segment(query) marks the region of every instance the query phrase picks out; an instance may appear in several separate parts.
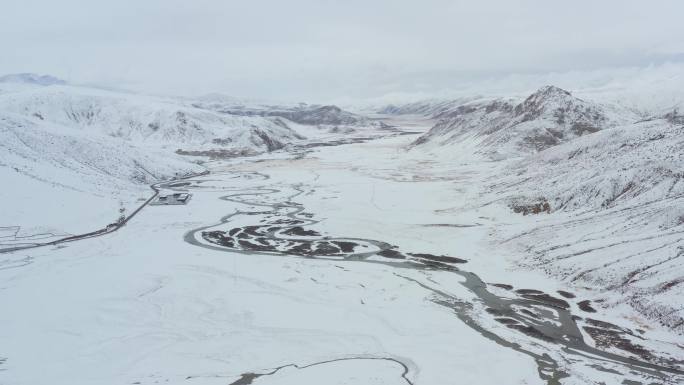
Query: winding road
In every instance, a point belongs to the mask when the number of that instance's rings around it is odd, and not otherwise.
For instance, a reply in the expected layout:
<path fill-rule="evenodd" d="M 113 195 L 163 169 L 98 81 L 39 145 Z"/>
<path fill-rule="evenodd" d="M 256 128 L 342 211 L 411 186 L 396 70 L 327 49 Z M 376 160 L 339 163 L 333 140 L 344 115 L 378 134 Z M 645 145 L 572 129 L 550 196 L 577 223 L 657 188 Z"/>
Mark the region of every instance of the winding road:
<path fill-rule="evenodd" d="M 38 243 L 31 243 L 26 245 L 11 247 L 0 248 L 0 254 L 41 247 L 58 245 L 64 243 L 76 241 L 105 235 L 116 231 L 124 226 L 144 208 L 150 204 L 159 194 L 160 186 L 176 183 L 179 181 L 209 174 L 209 171 L 187 175 L 182 177 L 174 178 L 168 181 L 164 181 L 152 184 L 150 187 L 155 193 L 128 215 L 122 219 L 112 223 L 102 228 L 86 233 L 68 236 L 53 241 Z"/>

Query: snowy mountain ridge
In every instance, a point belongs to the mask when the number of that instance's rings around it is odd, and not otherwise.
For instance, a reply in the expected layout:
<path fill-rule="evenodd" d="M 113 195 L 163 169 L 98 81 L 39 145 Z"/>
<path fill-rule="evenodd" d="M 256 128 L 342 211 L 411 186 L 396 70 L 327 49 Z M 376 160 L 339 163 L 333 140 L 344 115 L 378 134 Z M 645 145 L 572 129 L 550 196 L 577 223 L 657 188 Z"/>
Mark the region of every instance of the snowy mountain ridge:
<path fill-rule="evenodd" d="M 54 86 L 43 88 L 36 88 L 20 92 L 0 94 L 0 109 L 44 121 L 96 131 L 108 136 L 120 138 L 138 144 L 174 146 L 185 149 L 210 146 L 215 147 L 225 147 L 256 152 L 273 150 L 269 143 L 285 143 L 302 138 L 282 122 L 259 117 L 244 117 L 217 113 L 212 111 L 186 106 L 174 100 L 81 87 Z"/>
<path fill-rule="evenodd" d="M 152 148 L 141 148 L 122 140 L 57 124 L 24 117 L 13 113 L 0 112 L 0 178 L 6 186 L 15 186 L 0 190 L 0 200 L 12 203 L 3 208 L 2 226 L 16 227 L 18 236 L 30 238 L 33 234 L 46 232 L 57 234 L 87 232 L 115 221 L 121 208 L 130 210 L 152 193 L 148 185 L 157 181 L 204 171 L 202 167 L 170 152 Z M 88 210 L 78 210 L 79 206 Z"/>
<path fill-rule="evenodd" d="M 0 83 L 20 83 L 38 85 L 42 86 L 57 85 L 64 85 L 68 83 L 63 80 L 53 76 L 49 75 L 40 75 L 32 73 L 20 73 L 18 74 L 11 74 L 0 76 Z"/>
<path fill-rule="evenodd" d="M 344 110 L 334 105 L 311 105 L 303 103 L 291 106 L 285 105 L 263 105 L 251 106 L 215 103 L 195 103 L 194 106 L 213 110 L 221 113 L 239 116 L 254 117 L 275 117 L 282 118 L 295 123 L 304 125 L 317 126 L 320 128 L 339 131 L 343 127 L 348 131 L 352 131 L 358 127 L 371 125 L 368 119 L 362 116 Z"/>
<path fill-rule="evenodd" d="M 521 101 L 514 99 L 477 100 L 472 102 L 453 106 L 434 115 L 439 121 L 432 129 L 414 142 L 414 146 L 444 146 L 469 139 L 473 140 L 481 153 L 494 158 L 500 158 L 535 152 L 563 143 L 583 135 L 630 122 L 636 121 L 639 117 L 629 111 L 613 106 L 589 102 L 572 96 L 569 92 L 553 86 L 545 86 Z"/>
<path fill-rule="evenodd" d="M 681 235 L 684 221 L 684 125 L 658 118 L 650 120 L 606 129 L 589 134 L 510 163 L 502 171 L 491 176 L 483 192 L 487 199 L 504 203 L 512 208 L 533 209 L 545 204 L 551 216 L 540 210 L 533 226 L 517 232 L 506 232 L 500 236 L 504 246 L 510 246 L 519 252 L 518 264 L 533 269 L 539 269 L 566 282 L 599 291 L 608 299 L 605 306 L 620 306 L 626 301 L 631 307 L 647 317 L 681 333 L 684 329 L 684 314 L 679 300 L 684 294 L 681 278 L 684 274 L 684 266 L 679 260 L 684 253 Z"/>

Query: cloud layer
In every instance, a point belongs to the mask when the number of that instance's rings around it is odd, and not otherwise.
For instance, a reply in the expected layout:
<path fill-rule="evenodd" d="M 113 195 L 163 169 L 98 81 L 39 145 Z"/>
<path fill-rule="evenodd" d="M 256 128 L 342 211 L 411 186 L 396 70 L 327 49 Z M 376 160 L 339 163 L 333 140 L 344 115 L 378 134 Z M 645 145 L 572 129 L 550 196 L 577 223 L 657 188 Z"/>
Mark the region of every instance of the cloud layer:
<path fill-rule="evenodd" d="M 159 93 L 195 94 L 215 91 L 241 96 L 283 99 L 320 99 L 366 97 L 395 92 L 428 92 L 433 89 L 457 87 L 462 81 L 518 73 L 533 73 L 631 66 L 684 60 L 684 2 L 671 0 L 645 2 L 624 0 L 556 2 L 546 1 L 454 1 L 440 0 L 412 1 L 256 0 L 252 1 L 164 0 L 97 2 L 90 0 L 7 0 L 0 15 L 0 45 L 3 49 L 0 73 L 28 71 L 53 74 L 77 82 L 87 82 Z"/>

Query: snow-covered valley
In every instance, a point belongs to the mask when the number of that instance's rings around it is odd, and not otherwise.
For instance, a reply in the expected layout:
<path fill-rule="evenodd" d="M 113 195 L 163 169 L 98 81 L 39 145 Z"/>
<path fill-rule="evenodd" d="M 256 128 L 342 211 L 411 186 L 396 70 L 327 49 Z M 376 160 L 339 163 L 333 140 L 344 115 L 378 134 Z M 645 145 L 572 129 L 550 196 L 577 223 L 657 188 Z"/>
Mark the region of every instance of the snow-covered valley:
<path fill-rule="evenodd" d="M 524 98 L 470 98 L 389 107 L 369 116 L 320 105 L 246 105 L 213 97 L 198 99 L 165 98 L 57 84 L 43 86 L 10 84 L 0 87 L 0 177 L 3 181 L 0 249 L 0 383 L 7 384 L 193 384 L 460 384 L 678 384 L 684 381 L 684 288 L 683 121 L 676 109 L 646 113 L 575 97 L 564 90 L 548 86 Z M 139 213 L 113 231 L 80 240 L 37 247 L 32 246 L 101 228 L 142 206 Z M 150 184 L 162 195 L 192 193 L 188 205 L 145 205 L 154 193 Z"/>
<path fill-rule="evenodd" d="M 0 225 L 0 248 L 10 248 L 52 241 L 109 225 L 132 212 L 152 195 L 149 185 L 155 182 L 201 173 L 206 170 L 201 164 L 208 159 L 224 159 L 257 155 L 295 145 L 322 140 L 336 140 L 342 138 L 335 125 L 317 126 L 299 124 L 277 117 L 240 116 L 192 106 L 196 102 L 179 98 L 157 97 L 88 87 L 67 85 L 60 81 L 35 84 L 38 76 L 24 74 L 20 81 L 0 82 L 0 175 L 5 185 L 16 187 L 0 189 L 0 199 L 7 204 L 3 209 L 3 221 Z M 345 141 L 362 135 L 367 121 L 354 121 L 343 127 Z M 339 109 L 339 114 L 350 114 Z"/>

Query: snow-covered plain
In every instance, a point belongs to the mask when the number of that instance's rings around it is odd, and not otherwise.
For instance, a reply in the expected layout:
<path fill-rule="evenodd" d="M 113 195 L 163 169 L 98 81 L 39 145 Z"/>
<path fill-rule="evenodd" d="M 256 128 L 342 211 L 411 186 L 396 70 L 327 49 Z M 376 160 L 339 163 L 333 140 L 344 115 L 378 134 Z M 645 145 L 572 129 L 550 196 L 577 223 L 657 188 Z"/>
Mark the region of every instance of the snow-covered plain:
<path fill-rule="evenodd" d="M 3 243 L 16 245 L 24 241 L 13 223 L 26 222 L 32 242 L 101 227 L 119 215 L 118 208 L 135 207 L 152 194 L 148 184 L 156 183 L 163 193 L 188 192 L 194 195 L 187 206 L 147 206 L 118 231 L 73 242 L 0 254 L 0 383 L 7 384 L 251 384 L 442 384 L 463 383 L 486 384 L 678 384 L 684 381 L 684 348 L 681 344 L 681 206 L 682 126 L 677 113 L 645 118 L 622 107 L 578 101 L 554 88 L 506 104 L 480 98 L 440 104 L 439 110 L 396 109 L 425 115 L 376 116 L 360 119 L 366 127 L 340 131 L 294 122 L 281 116 L 292 109 L 235 116 L 185 101 L 70 88 L 62 84 L 41 88 L 9 85 L 1 95 L 2 179 L 12 186 L 3 192 Z M 293 133 L 281 149 L 264 149 L 264 142 L 236 140 L 259 119 Z M 255 146 L 249 157 L 184 156 L 174 153 L 179 144 L 200 152 L 238 142 Z M 181 110 L 189 131 L 160 118 L 158 129 L 150 133 L 149 117 L 175 116 Z M 165 183 L 161 181 L 205 170 L 211 174 Z M 336 109 L 316 110 L 327 120 Z M 554 141 L 528 141 L 541 136 Z"/>

